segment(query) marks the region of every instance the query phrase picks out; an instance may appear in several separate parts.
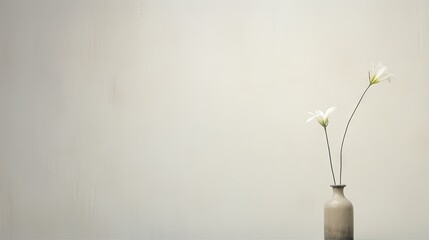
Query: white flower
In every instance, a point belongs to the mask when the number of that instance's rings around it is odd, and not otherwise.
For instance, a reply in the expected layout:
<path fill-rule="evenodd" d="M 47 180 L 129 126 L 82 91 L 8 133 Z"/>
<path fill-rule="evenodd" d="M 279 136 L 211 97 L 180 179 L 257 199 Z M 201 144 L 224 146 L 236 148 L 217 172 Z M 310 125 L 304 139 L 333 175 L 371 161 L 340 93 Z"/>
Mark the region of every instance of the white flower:
<path fill-rule="evenodd" d="M 387 67 L 385 66 L 381 63 L 380 63 L 375 67 L 374 63 L 373 65 L 372 63 L 372 67 L 369 73 L 369 80 L 371 85 L 374 84 L 378 83 L 384 80 L 386 80 L 390 82 L 391 79 L 390 78 L 394 75 L 387 72 Z"/>
<path fill-rule="evenodd" d="M 319 110 L 315 110 L 315 112 L 314 113 L 310 112 L 307 112 L 312 115 L 307 121 L 307 123 L 313 120 L 314 119 L 316 119 L 322 126 L 326 128 L 328 125 L 329 121 L 329 117 L 331 113 L 335 110 L 335 107 L 331 107 L 327 109 L 325 113 Z"/>

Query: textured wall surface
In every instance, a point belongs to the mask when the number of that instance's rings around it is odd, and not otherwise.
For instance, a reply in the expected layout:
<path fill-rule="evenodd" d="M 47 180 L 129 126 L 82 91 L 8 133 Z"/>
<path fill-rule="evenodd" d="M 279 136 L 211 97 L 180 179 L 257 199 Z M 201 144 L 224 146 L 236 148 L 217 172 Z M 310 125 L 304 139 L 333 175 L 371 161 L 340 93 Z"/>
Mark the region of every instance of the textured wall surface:
<path fill-rule="evenodd" d="M 338 155 L 342 132 L 356 102 L 368 83 L 367 72 L 372 62 L 382 61 L 396 75 L 392 83 L 381 83 L 371 88 L 351 125 L 344 152 L 344 179 L 346 195 L 355 205 L 355 238 L 410 239 L 429 238 L 429 73 L 429 1 L 307 1 L 184 0 L 178 1 L 46 1 L 0 1 L 0 238 L 75 238 L 210 239 L 323 238 L 323 204 L 330 196 L 332 182 L 322 128 L 315 123 L 306 124 L 307 112 L 337 105 L 329 126 L 335 169 L 338 173 Z"/>

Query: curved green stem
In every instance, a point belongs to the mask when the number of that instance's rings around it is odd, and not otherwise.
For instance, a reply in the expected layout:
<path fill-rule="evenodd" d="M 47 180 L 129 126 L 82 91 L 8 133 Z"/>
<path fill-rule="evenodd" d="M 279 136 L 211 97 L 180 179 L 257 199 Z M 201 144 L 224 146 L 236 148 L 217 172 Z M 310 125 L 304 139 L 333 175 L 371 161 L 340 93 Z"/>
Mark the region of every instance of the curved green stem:
<path fill-rule="evenodd" d="M 342 140 L 340 152 L 340 184 L 341 186 L 342 174 L 342 157 L 343 147 L 345 139 L 348 129 L 350 123 L 354 115 L 362 100 L 368 90 L 372 84 L 369 84 L 368 86 L 363 93 L 358 102 L 348 121 L 344 134 Z"/>
<path fill-rule="evenodd" d="M 327 133 L 326 126 L 324 128 L 326 140 L 327 141 L 328 151 L 329 155 L 330 165 L 333 177 L 334 185 L 336 185 L 336 181 L 335 179 L 333 167 L 332 162 L 330 147 Z"/>

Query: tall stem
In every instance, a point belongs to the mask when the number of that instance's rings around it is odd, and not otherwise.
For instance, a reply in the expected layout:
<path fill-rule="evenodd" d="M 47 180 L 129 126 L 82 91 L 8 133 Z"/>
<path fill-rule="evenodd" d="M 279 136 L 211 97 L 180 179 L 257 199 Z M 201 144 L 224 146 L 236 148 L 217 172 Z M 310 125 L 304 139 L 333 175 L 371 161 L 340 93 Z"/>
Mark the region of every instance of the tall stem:
<path fill-rule="evenodd" d="M 336 185 L 336 181 L 335 179 L 333 167 L 332 162 L 330 147 L 328 138 L 326 126 L 324 128 L 326 140 L 327 141 L 328 151 L 329 155 L 330 165 L 333 177 L 334 185 Z"/>
<path fill-rule="evenodd" d="M 345 130 L 342 140 L 340 152 L 340 184 L 341 186 L 342 174 L 342 157 L 343 147 L 345 139 L 348 129 L 350 123 L 354 115 L 362 100 L 368 90 L 372 84 L 369 84 L 368 86 L 363 93 L 358 102 L 354 110 L 349 119 L 346 127 Z"/>

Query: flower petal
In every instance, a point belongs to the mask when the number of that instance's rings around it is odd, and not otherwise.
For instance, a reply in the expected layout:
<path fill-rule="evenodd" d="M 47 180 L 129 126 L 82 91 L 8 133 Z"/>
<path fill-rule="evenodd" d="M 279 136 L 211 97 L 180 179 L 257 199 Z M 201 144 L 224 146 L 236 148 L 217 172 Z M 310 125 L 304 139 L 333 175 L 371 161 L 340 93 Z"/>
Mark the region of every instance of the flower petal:
<path fill-rule="evenodd" d="M 307 123 L 318 117 L 316 114 L 315 116 L 313 116 L 307 119 L 306 123 L 307 121 Z"/>
<path fill-rule="evenodd" d="M 377 78 L 378 78 L 386 71 L 387 67 L 385 66 L 384 66 L 379 69 L 378 70 L 375 76 Z"/>
<path fill-rule="evenodd" d="M 379 81 L 386 80 L 390 82 L 391 81 L 391 77 L 394 75 L 388 73 L 386 74 L 379 79 Z"/>
<path fill-rule="evenodd" d="M 329 117 L 331 113 L 335 111 L 336 107 L 331 107 L 327 109 L 327 110 L 325 114 L 327 119 Z"/>

